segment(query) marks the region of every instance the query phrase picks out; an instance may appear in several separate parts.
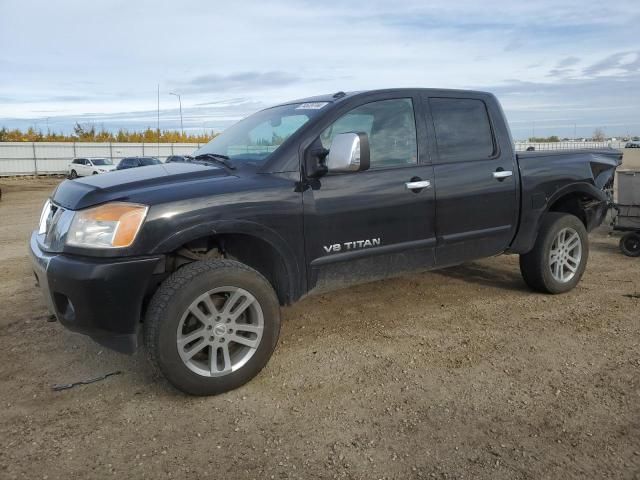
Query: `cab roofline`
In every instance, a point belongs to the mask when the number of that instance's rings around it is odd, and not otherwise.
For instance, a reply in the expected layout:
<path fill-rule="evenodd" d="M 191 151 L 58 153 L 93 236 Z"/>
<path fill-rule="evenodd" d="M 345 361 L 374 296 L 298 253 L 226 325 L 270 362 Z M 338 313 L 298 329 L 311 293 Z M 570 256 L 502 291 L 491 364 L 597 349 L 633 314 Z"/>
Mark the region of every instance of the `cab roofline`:
<path fill-rule="evenodd" d="M 362 95 L 381 94 L 395 92 L 401 93 L 404 92 L 423 92 L 429 94 L 453 94 L 457 93 L 464 94 L 493 95 L 488 92 L 475 90 L 455 89 L 429 88 L 419 88 L 401 88 L 379 89 L 366 90 L 345 92 L 341 91 L 334 93 L 302 98 L 285 102 L 278 105 L 284 105 L 300 103 L 320 102 L 335 103 L 343 101 L 347 99 Z"/>

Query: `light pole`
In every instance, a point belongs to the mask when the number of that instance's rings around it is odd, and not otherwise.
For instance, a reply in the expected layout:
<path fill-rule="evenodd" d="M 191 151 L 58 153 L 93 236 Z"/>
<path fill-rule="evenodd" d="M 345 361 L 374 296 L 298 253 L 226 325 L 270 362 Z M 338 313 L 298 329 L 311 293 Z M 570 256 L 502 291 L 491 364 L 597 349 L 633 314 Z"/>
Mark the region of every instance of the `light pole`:
<path fill-rule="evenodd" d="M 184 136 L 183 121 L 182 111 L 181 100 L 181 95 L 176 93 L 170 92 L 169 94 L 177 97 L 179 102 L 180 119 L 181 125 L 181 135 Z"/>

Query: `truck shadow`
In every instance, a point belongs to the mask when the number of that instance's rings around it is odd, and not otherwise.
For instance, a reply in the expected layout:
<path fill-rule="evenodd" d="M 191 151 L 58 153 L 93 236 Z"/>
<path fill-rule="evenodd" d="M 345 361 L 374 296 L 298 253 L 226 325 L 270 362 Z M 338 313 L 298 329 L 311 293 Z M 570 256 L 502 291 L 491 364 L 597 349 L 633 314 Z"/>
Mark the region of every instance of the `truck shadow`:
<path fill-rule="evenodd" d="M 590 252 L 599 252 L 623 255 L 618 246 L 620 240 L 620 236 L 604 236 L 600 237 L 590 237 Z"/>
<path fill-rule="evenodd" d="M 474 263 L 469 263 L 430 272 L 432 274 L 463 281 L 469 283 L 473 283 L 485 286 L 493 287 L 515 291 L 530 291 L 526 285 L 519 272 L 509 271 L 482 264 Z"/>

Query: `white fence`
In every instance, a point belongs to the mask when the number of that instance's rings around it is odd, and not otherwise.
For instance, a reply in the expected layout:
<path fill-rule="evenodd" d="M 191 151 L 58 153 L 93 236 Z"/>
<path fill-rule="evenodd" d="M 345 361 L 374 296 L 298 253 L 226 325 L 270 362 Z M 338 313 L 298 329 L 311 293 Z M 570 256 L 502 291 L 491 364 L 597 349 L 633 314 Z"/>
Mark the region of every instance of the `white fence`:
<path fill-rule="evenodd" d="M 164 161 L 169 155 L 191 154 L 201 144 L 168 143 L 87 143 L 36 142 L 0 142 L 0 176 L 46 174 L 56 174 L 65 173 L 69 162 L 76 157 L 104 157 L 109 158 L 115 163 L 128 156 L 154 156 Z M 517 151 L 525 151 L 532 146 L 536 151 L 543 150 L 558 150 L 584 148 L 624 148 L 624 142 L 565 142 L 543 143 L 516 142 L 515 146 Z"/>
<path fill-rule="evenodd" d="M 170 155 L 190 154 L 202 145 L 195 143 L 191 144 L 179 143 L 89 143 L 36 142 L 0 142 L 0 176 L 66 173 L 69 161 L 76 157 L 99 157 L 110 158 L 115 164 L 125 157 L 134 156 L 152 156 L 164 161 Z"/>
<path fill-rule="evenodd" d="M 627 142 L 609 141 L 598 142 L 592 141 L 562 141 L 558 142 L 537 143 L 533 142 L 515 142 L 515 147 L 516 151 L 526 151 L 528 148 L 533 147 L 535 151 L 544 150 L 542 151 L 555 150 L 584 149 L 612 148 L 617 149 L 623 149 L 626 143 Z"/>

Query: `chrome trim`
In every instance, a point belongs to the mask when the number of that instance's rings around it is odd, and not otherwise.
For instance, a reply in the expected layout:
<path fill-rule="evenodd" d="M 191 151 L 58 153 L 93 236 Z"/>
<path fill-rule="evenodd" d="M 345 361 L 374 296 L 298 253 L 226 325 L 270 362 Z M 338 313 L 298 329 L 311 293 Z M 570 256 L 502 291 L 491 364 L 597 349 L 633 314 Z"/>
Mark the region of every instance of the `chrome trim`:
<path fill-rule="evenodd" d="M 342 133 L 336 135 L 333 139 L 326 160 L 326 164 L 330 172 L 347 172 L 360 170 L 361 154 L 360 138 L 358 134 L 354 133 Z"/>
<path fill-rule="evenodd" d="M 493 177 L 497 179 L 501 179 L 510 177 L 514 174 L 513 173 L 512 171 L 496 171 L 494 172 L 493 173 Z"/>
<path fill-rule="evenodd" d="M 406 189 L 410 190 L 426 188 L 430 188 L 432 183 L 428 180 L 423 180 L 421 181 L 417 181 L 407 182 L 405 183 Z"/>
<path fill-rule="evenodd" d="M 47 199 L 43 207 L 40 217 L 38 229 L 38 234 L 42 235 L 47 232 L 47 227 L 50 222 L 50 217 L 52 210 L 51 201 Z"/>

